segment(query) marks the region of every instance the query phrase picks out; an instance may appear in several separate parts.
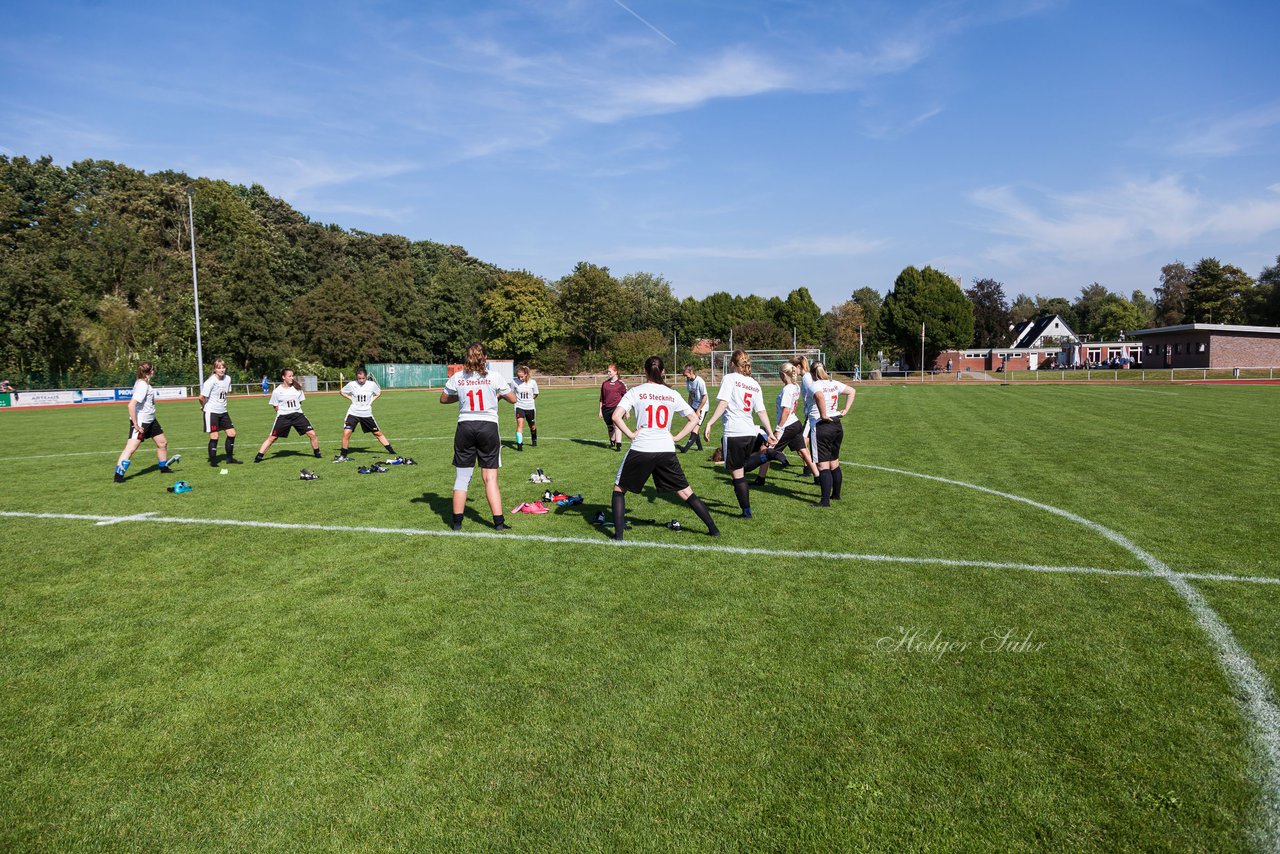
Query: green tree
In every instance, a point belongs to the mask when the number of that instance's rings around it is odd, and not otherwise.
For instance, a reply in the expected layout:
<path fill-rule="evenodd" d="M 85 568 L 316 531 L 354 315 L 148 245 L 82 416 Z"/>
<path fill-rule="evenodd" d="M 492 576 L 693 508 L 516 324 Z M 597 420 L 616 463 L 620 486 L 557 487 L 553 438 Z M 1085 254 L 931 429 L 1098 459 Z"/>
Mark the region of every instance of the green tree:
<path fill-rule="evenodd" d="M 1010 306 L 1010 323 L 1015 326 L 1033 319 L 1037 316 L 1037 306 L 1034 300 L 1026 294 L 1019 293 Z"/>
<path fill-rule="evenodd" d="M 497 285 L 486 293 L 482 299 L 484 336 L 491 353 L 498 357 L 524 361 L 537 354 L 543 347 L 561 336 L 563 328 L 553 292 L 544 280 L 527 271 L 521 270 L 500 274 Z"/>
<path fill-rule="evenodd" d="M 620 332 L 611 339 L 606 348 L 609 358 L 618 364 L 622 373 L 642 373 L 644 360 L 653 355 L 661 355 L 669 361 L 671 342 L 664 332 L 658 329 L 650 328 L 639 330 Z M 669 370 L 674 372 L 675 368 L 669 365 Z"/>
<path fill-rule="evenodd" d="M 701 312 L 704 333 L 709 337 L 727 340 L 730 331 L 737 321 L 737 313 L 735 308 L 733 296 L 726 292 L 719 291 L 709 295 L 701 301 Z"/>
<path fill-rule="evenodd" d="M 594 350 L 618 329 L 630 307 L 622 288 L 606 268 L 583 261 L 576 265 L 573 272 L 559 280 L 556 287 L 559 297 L 560 312 L 568 332 L 590 350 Z"/>
<path fill-rule="evenodd" d="M 326 280 L 317 288 L 296 301 L 293 307 L 291 320 L 297 332 L 298 347 L 295 352 L 309 360 L 317 360 L 328 366 L 352 364 L 353 357 L 357 363 L 379 360 L 380 356 L 379 333 L 383 319 L 379 310 L 370 306 L 357 304 L 352 311 L 351 284 L 336 276 Z"/>
<path fill-rule="evenodd" d="M 860 333 L 865 337 L 865 324 L 862 307 L 857 301 L 851 299 L 833 307 L 823 318 L 824 328 L 822 343 L 827 355 L 828 363 L 837 369 L 845 371 L 852 370 L 857 363 Z"/>
<path fill-rule="evenodd" d="M 631 329 L 657 329 L 668 336 L 677 329 L 681 305 L 672 292 L 671 284 L 662 276 L 645 272 L 638 272 L 623 276 L 619 283 L 623 291 L 632 300 L 632 317 L 629 323 Z"/>
<path fill-rule="evenodd" d="M 964 293 L 951 277 L 927 265 L 923 270 L 908 266 L 897 277 L 894 288 L 885 298 L 882 318 L 886 333 L 903 352 L 909 364 L 919 369 L 922 324 L 924 336 L 925 365 L 932 364 L 938 354 L 948 349 L 961 349 L 969 346 L 973 338 L 974 321 L 971 306 Z"/>
<path fill-rule="evenodd" d="M 870 287 L 863 287 L 853 291 L 852 300 L 859 305 L 862 310 L 864 325 L 864 347 L 880 349 L 887 342 L 883 334 L 880 320 L 883 304 L 883 299 L 879 292 Z"/>
<path fill-rule="evenodd" d="M 768 320 L 752 320 L 736 325 L 733 330 L 733 340 L 735 348 L 746 349 L 783 349 L 789 347 L 791 343 L 791 335 L 789 330 L 785 330 Z"/>
<path fill-rule="evenodd" d="M 1081 289 L 1081 293 L 1071 307 L 1074 318 L 1073 330 L 1079 335 L 1101 336 L 1100 325 L 1103 308 L 1117 298 L 1103 285 L 1095 282 Z"/>
<path fill-rule="evenodd" d="M 1140 325 L 1133 328 L 1151 328 L 1156 325 L 1157 311 L 1156 306 L 1142 290 L 1136 288 L 1132 293 L 1130 301 L 1138 314 Z"/>
<path fill-rule="evenodd" d="M 1246 319 L 1246 306 L 1251 298 L 1254 282 L 1244 271 L 1233 265 L 1225 265 L 1215 258 L 1200 259 L 1193 270 L 1186 300 L 1187 322 L 1202 323 L 1243 323 Z"/>
<path fill-rule="evenodd" d="M 1117 341 L 1123 333 L 1143 328 L 1143 317 L 1138 308 L 1128 301 L 1118 297 L 1105 303 L 1099 312 L 1096 321 L 1097 334 L 1102 341 Z"/>
<path fill-rule="evenodd" d="M 1186 305 L 1191 283 L 1191 272 L 1181 260 L 1162 266 L 1160 277 L 1161 284 L 1155 288 L 1156 323 L 1161 326 L 1178 325 L 1183 323 L 1186 316 Z"/>
<path fill-rule="evenodd" d="M 822 328 L 822 312 L 805 286 L 790 291 L 784 303 L 781 315 L 776 323 L 790 334 L 794 330 L 799 343 L 809 345 L 817 344 L 821 338 Z"/>
<path fill-rule="evenodd" d="M 965 292 L 972 306 L 974 322 L 974 334 L 973 347 L 988 348 L 1003 346 L 1009 339 L 1011 322 L 1010 311 L 1001 283 L 989 278 L 974 280 L 972 287 Z"/>
<path fill-rule="evenodd" d="M 1273 325 L 1280 326 L 1280 256 L 1276 256 L 1276 263 L 1263 269 L 1258 278 L 1257 282 L 1260 295 L 1260 308 L 1258 314 L 1253 322 L 1265 325 Z"/>

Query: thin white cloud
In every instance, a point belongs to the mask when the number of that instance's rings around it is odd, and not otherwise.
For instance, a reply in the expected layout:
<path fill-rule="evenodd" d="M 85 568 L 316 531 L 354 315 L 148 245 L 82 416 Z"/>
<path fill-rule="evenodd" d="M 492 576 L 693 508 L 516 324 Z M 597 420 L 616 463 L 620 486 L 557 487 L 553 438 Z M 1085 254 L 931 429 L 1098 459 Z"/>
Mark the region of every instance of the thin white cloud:
<path fill-rule="evenodd" d="M 1011 240 L 989 248 L 985 257 L 1008 263 L 1016 263 L 1037 255 L 1076 261 L 1083 256 L 1101 260 L 1138 257 L 1154 250 L 1177 250 L 1204 239 L 1228 243 L 1246 243 L 1280 229 L 1280 191 L 1270 187 L 1271 195 L 1214 201 L 1188 186 L 1180 176 L 1167 176 L 1154 180 L 1130 180 L 1094 191 L 1065 194 L 1043 194 L 1033 201 L 1012 187 L 986 187 L 969 194 L 972 203 L 994 215 L 984 226 L 989 232 Z"/>
<path fill-rule="evenodd" d="M 1183 156 L 1225 157 L 1256 148 L 1266 137 L 1268 133 L 1280 125 L 1280 103 L 1272 103 L 1241 111 L 1231 115 L 1199 121 L 1183 136 L 1174 140 L 1170 148 L 1171 154 Z"/>

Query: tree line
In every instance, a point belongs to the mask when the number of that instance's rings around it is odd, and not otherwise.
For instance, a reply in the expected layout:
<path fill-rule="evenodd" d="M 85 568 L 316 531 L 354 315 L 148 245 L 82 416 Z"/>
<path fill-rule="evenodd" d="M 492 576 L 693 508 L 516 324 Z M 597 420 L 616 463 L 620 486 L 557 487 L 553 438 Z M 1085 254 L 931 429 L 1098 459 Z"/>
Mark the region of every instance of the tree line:
<path fill-rule="evenodd" d="M 1233 266 L 1206 259 L 1193 267 L 1166 265 L 1154 304 L 1137 290 L 1129 300 L 1091 284 L 1076 301 L 1020 295 L 1009 305 L 1000 283 L 978 279 L 967 292 L 939 270 L 906 268 L 885 297 L 872 287 L 858 288 L 846 301 L 823 312 L 806 287 L 794 287 L 785 298 L 715 292 L 702 299 L 676 297 L 669 280 L 651 271 L 618 275 L 584 260 L 556 281 L 487 263 L 458 246 L 353 230 L 311 220 L 256 184 L 245 186 L 168 171 L 149 174 L 110 161 L 83 160 L 61 168 L 49 158 L 0 157 L 0 372 L 25 385 L 110 385 L 130 376 L 139 360 L 154 361 L 167 382 L 191 382 L 195 374 L 195 316 L 191 272 L 188 191 L 193 202 L 203 350 L 206 362 L 219 355 L 240 375 L 276 374 L 283 366 L 327 376 L 366 362 L 458 362 L 470 341 L 485 340 L 493 357 L 526 361 L 549 374 L 601 369 L 608 361 L 637 365 L 650 352 L 688 351 L 697 338 L 716 339 L 755 349 L 821 345 L 835 369 L 853 369 L 861 335 L 867 352 L 919 354 L 919 326 L 926 324 L 931 353 L 952 347 L 1003 345 L 1011 322 L 1050 310 L 1087 333 L 1209 316 L 1216 322 L 1276 322 L 1276 267 L 1253 280 Z"/>

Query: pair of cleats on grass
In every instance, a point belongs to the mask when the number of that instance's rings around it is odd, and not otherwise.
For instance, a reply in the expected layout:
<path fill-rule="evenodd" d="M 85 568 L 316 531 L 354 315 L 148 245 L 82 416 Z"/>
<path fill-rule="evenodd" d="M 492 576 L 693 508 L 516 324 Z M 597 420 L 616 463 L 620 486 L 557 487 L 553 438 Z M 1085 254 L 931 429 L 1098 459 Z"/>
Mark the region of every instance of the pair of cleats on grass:
<path fill-rule="evenodd" d="M 570 495 L 563 493 L 548 490 L 544 492 L 543 501 L 548 502 L 553 502 L 559 506 L 564 507 L 583 503 L 583 496 L 579 494 Z"/>
<path fill-rule="evenodd" d="M 542 469 L 538 468 L 529 478 L 529 482 L 536 483 L 551 483 L 552 479 L 548 477 Z"/>
<path fill-rule="evenodd" d="M 408 458 L 401 456 L 396 456 L 398 457 L 385 459 L 384 465 L 416 465 L 416 463 L 412 458 Z M 351 461 L 351 457 L 347 454 L 341 452 L 333 458 L 333 463 L 341 463 Z"/>
<path fill-rule="evenodd" d="M 529 503 L 522 503 L 511 510 L 512 514 L 520 513 L 535 514 L 546 514 L 550 512 L 546 506 L 540 501 Z"/>

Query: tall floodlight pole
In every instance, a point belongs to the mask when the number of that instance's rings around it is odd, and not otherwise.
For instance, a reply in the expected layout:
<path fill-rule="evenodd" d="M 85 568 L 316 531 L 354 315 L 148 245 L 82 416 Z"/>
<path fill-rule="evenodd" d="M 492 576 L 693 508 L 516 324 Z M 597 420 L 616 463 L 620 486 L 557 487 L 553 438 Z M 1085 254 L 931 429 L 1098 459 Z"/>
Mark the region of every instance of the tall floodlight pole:
<path fill-rule="evenodd" d="M 859 329 L 859 354 L 857 378 L 860 382 L 861 379 L 861 372 L 863 365 L 863 328 L 860 324 Z"/>
<path fill-rule="evenodd" d="M 198 374 L 201 390 L 204 383 L 201 330 L 198 291 L 198 281 L 195 248 L 193 209 L 193 188 L 188 186 L 186 190 L 189 212 L 189 224 L 194 303 Z"/>

